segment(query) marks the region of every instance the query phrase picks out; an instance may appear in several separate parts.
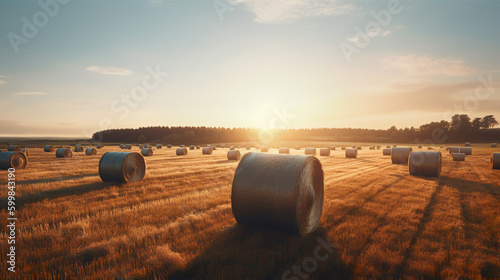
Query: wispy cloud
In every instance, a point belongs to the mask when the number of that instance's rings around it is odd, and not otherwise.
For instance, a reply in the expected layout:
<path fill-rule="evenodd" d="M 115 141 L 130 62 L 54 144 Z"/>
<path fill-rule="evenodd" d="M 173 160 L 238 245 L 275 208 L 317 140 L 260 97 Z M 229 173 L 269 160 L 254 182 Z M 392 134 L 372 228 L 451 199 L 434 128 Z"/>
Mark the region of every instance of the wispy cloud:
<path fill-rule="evenodd" d="M 390 34 L 392 32 L 389 30 L 387 30 L 383 32 L 382 35 L 382 36 L 386 36 Z"/>
<path fill-rule="evenodd" d="M 451 58 L 432 58 L 423 55 L 411 54 L 412 55 L 400 56 L 392 56 L 385 59 L 383 61 L 384 66 L 388 68 L 392 68 L 405 71 L 406 74 L 413 75 L 439 75 L 460 76 L 474 74 L 474 69 L 465 65 L 463 60 Z"/>
<path fill-rule="evenodd" d="M 18 92 L 14 93 L 14 95 L 47 95 L 47 93 L 43 92 Z"/>
<path fill-rule="evenodd" d="M 1 80 L 0 81 L 0 85 L 5 84 L 3 83 L 7 83 L 5 81 Z"/>
<path fill-rule="evenodd" d="M 355 6 L 352 4 L 347 4 L 341 5 L 338 0 L 277 0 L 273 1 L 265 0 L 234 0 L 234 4 L 243 3 L 249 11 L 253 12 L 256 16 L 255 21 L 265 23 L 272 23 L 281 22 L 287 20 L 305 17 L 313 17 L 335 15 L 345 14 L 355 10 Z"/>
<path fill-rule="evenodd" d="M 10 78 L 7 76 L 0 75 L 0 79 L 1 79 Z M 4 80 L 0 80 L 0 85 L 4 84 L 7 82 Z"/>
<path fill-rule="evenodd" d="M 132 71 L 128 69 L 121 68 L 115 67 L 105 67 L 93 65 L 86 67 L 87 72 L 88 71 L 95 72 L 100 74 L 107 75 L 131 75 L 132 73 Z"/>

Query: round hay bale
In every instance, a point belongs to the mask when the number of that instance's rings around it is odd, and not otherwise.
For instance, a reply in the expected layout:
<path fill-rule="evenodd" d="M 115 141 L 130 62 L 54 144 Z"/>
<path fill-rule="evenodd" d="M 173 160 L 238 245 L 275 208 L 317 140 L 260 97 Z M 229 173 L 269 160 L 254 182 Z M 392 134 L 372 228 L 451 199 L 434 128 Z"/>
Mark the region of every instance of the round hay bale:
<path fill-rule="evenodd" d="M 288 154 L 290 153 L 290 149 L 288 148 L 279 148 L 279 153 L 282 154 Z"/>
<path fill-rule="evenodd" d="M 179 148 L 177 149 L 176 150 L 176 155 L 178 156 L 187 155 L 188 151 L 186 148 Z"/>
<path fill-rule="evenodd" d="M 75 144 L 75 147 L 74 151 L 77 152 L 83 152 L 83 147 L 81 145 L 77 144 L 76 146 Z"/>
<path fill-rule="evenodd" d="M 202 150 L 202 154 L 207 155 L 211 155 L 212 153 L 212 147 L 204 147 Z"/>
<path fill-rule="evenodd" d="M 5 152 L 1 152 L 0 155 L 0 169 L 3 170 L 8 170 L 9 168 L 13 168 L 17 170 L 23 169 L 26 168 L 27 163 L 28 159 L 25 154 L 19 151 L 7 151 Z"/>
<path fill-rule="evenodd" d="M 196 149 L 200 149 L 200 146 L 198 145 L 197 144 Z"/>
<path fill-rule="evenodd" d="M 393 145 L 393 147 L 397 147 L 397 145 Z"/>
<path fill-rule="evenodd" d="M 422 145 L 419 145 L 418 148 L 421 149 L 422 149 Z"/>
<path fill-rule="evenodd" d="M 346 149 L 345 152 L 345 157 L 348 158 L 357 158 L 358 150 L 356 149 Z"/>
<path fill-rule="evenodd" d="M 25 154 L 26 157 L 29 157 L 29 150 L 27 149 L 21 149 L 21 151 L 24 155 Z"/>
<path fill-rule="evenodd" d="M 101 149 L 103 146 L 103 144 L 97 144 L 97 149 Z"/>
<path fill-rule="evenodd" d="M 125 144 L 124 149 L 131 149 L 132 148 L 131 144 Z"/>
<path fill-rule="evenodd" d="M 63 148 L 61 148 L 56 150 L 56 157 L 59 158 L 72 158 L 73 155 L 71 149 Z"/>
<path fill-rule="evenodd" d="M 497 143 L 491 143 L 490 146 L 493 147 L 497 147 Z"/>
<path fill-rule="evenodd" d="M 492 169 L 500 169 L 500 153 L 492 153 L 490 160 L 491 166 L 492 164 Z"/>
<path fill-rule="evenodd" d="M 411 152 L 412 152 L 412 148 L 410 147 L 394 147 L 396 148 L 392 148 L 391 155 L 392 164 L 408 164 L 409 157 Z"/>
<path fill-rule="evenodd" d="M 145 148 L 143 145 L 139 145 L 140 146 L 138 146 L 140 150 L 141 148 L 141 150 Z"/>
<path fill-rule="evenodd" d="M 144 148 L 149 148 L 152 146 L 149 144 L 144 144 Z"/>
<path fill-rule="evenodd" d="M 313 147 L 309 147 L 311 148 L 305 148 L 305 155 L 316 155 L 316 149 Z"/>
<path fill-rule="evenodd" d="M 296 150 L 300 150 L 302 148 L 299 146 L 295 146 L 294 149 Z"/>
<path fill-rule="evenodd" d="M 357 147 L 358 146 L 354 145 L 350 148 L 356 149 Z"/>
<path fill-rule="evenodd" d="M 331 150 L 328 148 L 321 148 L 320 151 L 320 156 L 330 156 Z"/>
<path fill-rule="evenodd" d="M 357 150 L 362 150 L 362 148 L 363 147 L 359 146 L 358 145 Z"/>
<path fill-rule="evenodd" d="M 97 154 L 97 150 L 96 149 L 92 147 L 88 147 L 85 152 L 86 155 L 95 155 Z"/>
<path fill-rule="evenodd" d="M 161 144 L 157 144 L 156 147 L 158 149 L 162 149 L 162 145 Z"/>
<path fill-rule="evenodd" d="M 128 182 L 136 182 L 140 181 L 144 178 L 146 171 L 146 164 L 144 158 L 139 153 L 133 152 L 106 152 L 101 158 L 99 162 L 99 175 L 102 181 L 107 182 L 111 181 L 123 183 Z"/>
<path fill-rule="evenodd" d="M 167 148 L 170 148 L 168 149 L 172 148 L 172 145 L 171 144 L 167 144 Z"/>
<path fill-rule="evenodd" d="M 471 143 L 469 142 L 465 142 L 464 146 L 469 147 L 471 146 Z"/>
<path fill-rule="evenodd" d="M 122 149 L 126 148 L 125 147 L 125 145 L 123 144 L 119 144 L 119 147 Z"/>
<path fill-rule="evenodd" d="M 336 146 L 330 146 L 330 150 L 336 150 Z"/>
<path fill-rule="evenodd" d="M 385 148 L 384 150 L 383 148 L 383 155 L 391 155 L 391 150 L 393 149 L 389 148 Z"/>
<path fill-rule="evenodd" d="M 241 154 L 240 154 L 239 150 L 229 150 L 227 154 L 227 155 L 228 160 L 239 160 L 241 158 Z"/>
<path fill-rule="evenodd" d="M 377 149 L 381 149 L 381 146 L 379 145 L 378 144 Z"/>
<path fill-rule="evenodd" d="M 341 147 L 341 150 L 346 150 L 346 147 Z"/>
<path fill-rule="evenodd" d="M 18 145 L 9 145 L 7 149 L 7 151 L 21 151 L 21 147 Z"/>
<path fill-rule="evenodd" d="M 195 150 L 195 146 L 194 145 L 190 145 L 189 150 Z"/>
<path fill-rule="evenodd" d="M 389 145 L 387 145 L 386 148 L 393 148 Z"/>
<path fill-rule="evenodd" d="M 434 150 L 434 148 L 430 147 L 426 148 L 429 150 Z"/>
<path fill-rule="evenodd" d="M 44 148 L 44 152 L 53 152 L 54 150 L 53 146 L 47 145 L 45 145 Z"/>
<path fill-rule="evenodd" d="M 368 148 L 371 150 L 375 150 L 375 146 L 372 146 Z"/>
<path fill-rule="evenodd" d="M 236 170 L 232 185 L 231 199 L 232 211 L 237 222 L 244 225 L 251 225 L 276 228 L 297 233 L 303 236 L 317 229 L 322 212 L 324 195 L 324 176 L 321 164 L 317 158 L 308 156 L 248 153 L 241 160 Z"/>
<path fill-rule="evenodd" d="M 465 154 L 463 153 L 453 153 L 452 155 L 453 161 L 465 161 Z"/>
<path fill-rule="evenodd" d="M 455 153 L 460 153 L 460 147 L 450 147 L 449 146 L 448 151 L 450 154 Z"/>
<path fill-rule="evenodd" d="M 437 151 L 417 151 L 415 152 L 411 152 L 408 165 L 409 167 L 409 174 L 415 176 L 439 177 L 441 173 L 442 159 L 441 152 Z"/>
<path fill-rule="evenodd" d="M 268 152 L 269 150 L 266 146 L 262 146 L 261 148 L 261 152 Z"/>
<path fill-rule="evenodd" d="M 211 146 L 212 150 L 216 150 L 216 146 Z"/>
<path fill-rule="evenodd" d="M 472 155 L 472 148 L 468 147 L 460 147 L 459 153 L 464 153 L 466 155 Z"/>
<path fill-rule="evenodd" d="M 141 150 L 141 154 L 144 156 L 151 156 L 153 155 L 153 151 L 152 148 L 145 148 Z"/>

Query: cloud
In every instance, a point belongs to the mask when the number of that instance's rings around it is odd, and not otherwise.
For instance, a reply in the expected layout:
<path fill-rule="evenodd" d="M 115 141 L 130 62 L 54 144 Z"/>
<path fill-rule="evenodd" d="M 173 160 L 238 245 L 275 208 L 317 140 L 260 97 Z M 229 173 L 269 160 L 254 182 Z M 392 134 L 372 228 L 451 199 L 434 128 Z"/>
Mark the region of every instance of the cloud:
<path fill-rule="evenodd" d="M 14 95 L 45 95 L 48 93 L 42 92 L 18 92 L 14 93 Z"/>
<path fill-rule="evenodd" d="M 95 72 L 100 74 L 107 75 L 131 75 L 132 73 L 132 71 L 128 69 L 113 67 L 105 67 L 93 65 L 86 67 L 87 72 L 88 71 Z"/>
<path fill-rule="evenodd" d="M 355 10 L 355 6 L 352 4 L 340 5 L 338 0 L 277 0 L 273 1 L 265 0 L 236 0 L 231 2 L 235 4 L 243 3 L 247 8 L 250 11 L 256 15 L 255 21 L 263 23 L 274 23 L 292 19 L 307 17 L 315 17 L 324 16 L 345 14 Z"/>
<path fill-rule="evenodd" d="M 383 32 L 382 35 L 382 36 L 386 36 L 390 34 L 392 32 L 389 30 L 387 30 Z"/>
<path fill-rule="evenodd" d="M 5 81 L 1 80 L 0 81 L 0 85 L 5 84 L 3 83 L 7 83 Z"/>
<path fill-rule="evenodd" d="M 392 68 L 405 71 L 406 74 L 413 75 L 439 75 L 460 76 L 473 74 L 474 70 L 470 67 L 465 65 L 463 60 L 448 58 L 442 58 L 436 59 L 425 56 L 421 56 L 414 54 L 403 56 L 395 56 L 389 57 L 383 60 L 383 63 L 386 68 Z"/>

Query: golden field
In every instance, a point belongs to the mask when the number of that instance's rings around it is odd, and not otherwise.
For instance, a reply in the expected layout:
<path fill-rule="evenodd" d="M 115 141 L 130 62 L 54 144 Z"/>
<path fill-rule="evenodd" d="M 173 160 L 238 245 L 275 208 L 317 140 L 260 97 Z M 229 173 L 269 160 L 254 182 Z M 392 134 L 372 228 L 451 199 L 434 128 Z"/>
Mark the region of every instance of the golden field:
<path fill-rule="evenodd" d="M 6 272 L 6 222 L 7 171 L 0 172 L 2 243 L 0 261 L 0 279 L 282 279 L 284 273 L 294 266 L 302 266 L 303 260 L 314 255 L 314 250 L 318 245 L 317 237 L 330 240 L 338 247 L 323 261 L 318 261 L 318 267 L 305 275 L 310 279 L 500 279 L 500 170 L 492 170 L 489 163 L 489 155 L 500 150 L 483 145 L 473 146 L 473 155 L 467 157 L 465 162 L 453 162 L 446 150 L 434 147 L 444 155 L 441 178 L 414 177 L 409 175 L 407 166 L 391 164 L 390 156 L 382 156 L 382 150 L 370 150 L 365 145 L 356 159 L 346 159 L 339 147 L 328 157 L 319 156 L 325 175 L 325 198 L 319 230 L 305 238 L 271 230 L 242 228 L 236 224 L 231 211 L 231 184 L 238 162 L 226 160 L 227 149 L 218 149 L 211 155 L 202 155 L 201 150 L 189 150 L 187 156 L 175 156 L 175 148 L 155 149 L 153 157 L 146 157 L 147 171 L 144 181 L 122 185 L 102 182 L 98 174 L 98 162 L 103 152 L 120 150 L 117 146 L 100 148 L 96 157 L 74 152 L 72 159 L 59 159 L 40 148 L 31 149 L 27 169 L 16 171 L 17 249 L 16 273 Z M 292 154 L 304 154 L 304 149 L 296 152 L 290 144 Z M 302 279 L 291 274 L 287 279 Z M 141 152 L 135 145 L 131 151 Z M 242 155 L 249 151 L 240 148 Z M 275 148 L 268 153 L 278 153 Z"/>

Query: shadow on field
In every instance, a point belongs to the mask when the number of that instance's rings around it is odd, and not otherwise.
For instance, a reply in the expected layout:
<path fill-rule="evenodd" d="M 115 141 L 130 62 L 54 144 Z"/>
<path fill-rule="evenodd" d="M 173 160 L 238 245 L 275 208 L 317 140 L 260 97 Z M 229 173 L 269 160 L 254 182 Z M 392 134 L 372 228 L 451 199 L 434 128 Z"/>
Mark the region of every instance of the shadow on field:
<path fill-rule="evenodd" d="M 301 237 L 270 230 L 245 228 L 238 224 L 223 231 L 201 254 L 197 256 L 182 270 L 174 271 L 169 275 L 169 279 L 298 279 L 302 277 L 309 277 L 306 279 L 346 279 L 352 276 L 352 268 L 348 267 L 342 262 L 337 244 L 330 244 L 324 227 L 305 237 Z M 151 274 L 147 279 L 164 276 L 169 273 L 168 267 L 160 267 Z"/>
<path fill-rule="evenodd" d="M 25 185 L 42 183 L 59 182 L 66 180 L 78 179 L 97 176 L 100 175 L 97 173 L 94 173 L 90 174 L 86 174 L 75 176 L 61 176 L 52 178 L 36 179 L 31 180 L 17 181 L 16 184 L 21 185 Z"/>
<path fill-rule="evenodd" d="M 475 192 L 482 193 L 488 193 L 495 196 L 500 196 L 500 186 L 486 183 L 482 183 L 475 181 L 471 181 L 460 178 L 456 178 L 441 176 L 440 179 L 443 182 L 449 187 L 454 188 L 462 193 L 471 193 Z"/>

